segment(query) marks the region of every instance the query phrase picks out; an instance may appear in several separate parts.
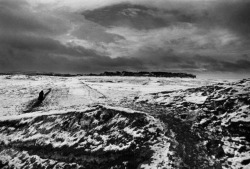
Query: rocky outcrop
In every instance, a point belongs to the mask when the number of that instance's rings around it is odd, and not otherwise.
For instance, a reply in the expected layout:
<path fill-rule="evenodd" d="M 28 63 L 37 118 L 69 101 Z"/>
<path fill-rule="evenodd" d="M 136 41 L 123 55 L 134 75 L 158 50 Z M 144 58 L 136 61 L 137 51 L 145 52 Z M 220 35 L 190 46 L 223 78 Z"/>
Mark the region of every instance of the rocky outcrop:
<path fill-rule="evenodd" d="M 137 168 L 138 166 L 142 168 L 152 165 L 168 166 L 172 165 L 170 161 L 165 161 L 169 157 L 174 155 L 168 150 L 170 139 L 164 136 L 163 128 L 160 122 L 153 117 L 144 113 L 130 110 L 105 106 L 97 105 L 81 111 L 61 111 L 32 113 L 28 113 L 17 116 L 9 117 L 0 120 L 0 168 L 80 168 L 106 168 Z"/>

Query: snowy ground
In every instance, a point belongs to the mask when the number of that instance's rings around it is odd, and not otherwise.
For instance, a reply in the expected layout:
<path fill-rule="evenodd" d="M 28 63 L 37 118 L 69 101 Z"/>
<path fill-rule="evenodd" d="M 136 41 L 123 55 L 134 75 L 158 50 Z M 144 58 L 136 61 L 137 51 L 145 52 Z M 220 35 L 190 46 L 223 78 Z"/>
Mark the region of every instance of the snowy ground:
<path fill-rule="evenodd" d="M 74 77 L 70 77 L 38 76 L 15 75 L 13 76 L 0 76 L 0 116 L 4 116 L 20 114 L 24 111 L 29 109 L 29 105 L 37 99 L 38 95 L 41 90 L 45 92 L 50 91 L 47 96 L 42 105 L 30 111 L 66 110 L 69 109 L 80 109 L 85 106 L 98 103 L 109 104 L 119 104 L 119 102 L 133 99 L 134 97 L 150 93 L 154 93 L 164 91 L 168 91 L 198 87 L 213 84 L 219 81 L 215 80 L 195 79 L 167 78 L 137 77 L 90 77 L 86 76 Z"/>
<path fill-rule="evenodd" d="M 205 79 L 134 77 L 98 77 L 94 76 L 62 77 L 47 76 L 5 75 L 0 77 L 0 167 L 11 168 L 96 168 L 144 168 L 148 169 L 159 168 L 221 168 L 225 169 L 238 168 L 250 168 L 250 119 L 250 98 L 250 79 L 241 80 Z M 41 103 L 37 102 L 38 94 L 43 90 L 46 97 Z"/>

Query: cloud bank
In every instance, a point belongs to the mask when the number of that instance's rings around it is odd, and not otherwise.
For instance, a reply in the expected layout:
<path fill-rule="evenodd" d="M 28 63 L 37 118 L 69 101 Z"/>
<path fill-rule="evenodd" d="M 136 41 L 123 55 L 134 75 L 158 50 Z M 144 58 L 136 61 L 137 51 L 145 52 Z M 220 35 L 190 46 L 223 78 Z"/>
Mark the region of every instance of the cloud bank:
<path fill-rule="evenodd" d="M 203 1 L 195 0 L 191 1 L 183 0 L 176 1 L 172 0 L 158 0 L 154 2 L 146 0 L 133 1 L 127 0 L 113 0 L 105 1 L 95 0 L 91 1 L 69 0 L 60 1 L 22 0 L 0 0 L 0 71 L 44 71 L 80 73 L 120 70 L 128 70 L 139 71 L 143 70 L 156 71 L 173 71 L 198 73 L 203 72 L 225 72 L 250 73 L 250 39 L 250 2 L 243 0 L 215 1 L 209 0 Z"/>

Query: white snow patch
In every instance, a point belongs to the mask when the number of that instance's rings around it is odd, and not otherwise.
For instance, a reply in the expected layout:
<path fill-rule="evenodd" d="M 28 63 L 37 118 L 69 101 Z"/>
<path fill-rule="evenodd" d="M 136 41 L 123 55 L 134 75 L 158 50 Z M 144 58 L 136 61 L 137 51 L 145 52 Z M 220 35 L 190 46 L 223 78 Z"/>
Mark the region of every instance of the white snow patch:
<path fill-rule="evenodd" d="M 193 103 L 198 104 L 202 104 L 206 101 L 207 97 L 208 96 L 202 96 L 201 93 L 193 93 L 189 95 L 184 98 L 184 100 L 187 100 L 185 101 Z"/>

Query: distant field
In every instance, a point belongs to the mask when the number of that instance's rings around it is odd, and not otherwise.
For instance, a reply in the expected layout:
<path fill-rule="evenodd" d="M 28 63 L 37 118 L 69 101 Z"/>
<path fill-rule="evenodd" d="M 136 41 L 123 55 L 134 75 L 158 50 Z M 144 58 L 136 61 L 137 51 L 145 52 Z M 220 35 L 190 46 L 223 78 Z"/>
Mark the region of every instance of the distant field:
<path fill-rule="evenodd" d="M 87 105 L 98 103 L 111 104 L 118 103 L 122 100 L 126 99 L 130 100 L 139 95 L 143 94 L 184 89 L 208 85 L 218 82 L 217 80 L 191 79 L 185 78 L 165 78 L 143 77 L 127 77 L 89 76 L 67 77 L 45 76 L 10 75 L 2 75 L 0 78 L 0 110 L 1 108 L 0 116 L 19 114 L 24 110 L 25 110 L 28 104 L 38 97 L 39 92 L 42 90 L 47 91 L 45 90 L 51 89 L 51 91 L 42 105 L 33 111 L 43 110 L 44 111 L 56 109 L 61 109 L 80 108 Z"/>

